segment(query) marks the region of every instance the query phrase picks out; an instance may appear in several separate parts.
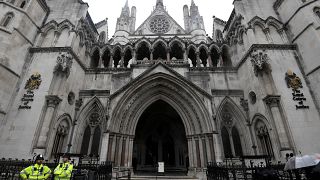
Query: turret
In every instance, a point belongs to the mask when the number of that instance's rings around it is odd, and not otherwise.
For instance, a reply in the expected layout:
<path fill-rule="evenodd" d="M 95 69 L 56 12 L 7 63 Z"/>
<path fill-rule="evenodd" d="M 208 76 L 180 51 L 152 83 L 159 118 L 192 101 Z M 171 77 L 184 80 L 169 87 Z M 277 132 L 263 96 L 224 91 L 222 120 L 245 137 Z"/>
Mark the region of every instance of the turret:
<path fill-rule="evenodd" d="M 189 13 L 189 9 L 188 5 L 184 5 L 183 8 L 184 22 L 185 30 L 188 31 L 189 31 L 189 24 L 190 18 Z"/>
<path fill-rule="evenodd" d="M 185 30 L 193 35 L 194 37 L 192 40 L 194 43 L 207 42 L 205 28 L 203 18 L 200 14 L 198 8 L 195 3 L 194 0 L 191 0 L 191 2 L 190 11 L 187 5 L 184 6 L 183 9 L 184 16 Z"/>
<path fill-rule="evenodd" d="M 130 36 L 128 35 L 134 33 L 135 29 L 136 15 L 136 7 L 133 6 L 131 9 L 131 13 L 130 14 L 130 9 L 128 4 L 128 0 L 127 0 L 125 5 L 122 9 L 122 11 L 119 18 L 117 19 L 116 30 L 115 34 L 114 35 L 114 42 L 117 43 L 124 44 L 129 42 L 128 38 L 126 37 Z"/>

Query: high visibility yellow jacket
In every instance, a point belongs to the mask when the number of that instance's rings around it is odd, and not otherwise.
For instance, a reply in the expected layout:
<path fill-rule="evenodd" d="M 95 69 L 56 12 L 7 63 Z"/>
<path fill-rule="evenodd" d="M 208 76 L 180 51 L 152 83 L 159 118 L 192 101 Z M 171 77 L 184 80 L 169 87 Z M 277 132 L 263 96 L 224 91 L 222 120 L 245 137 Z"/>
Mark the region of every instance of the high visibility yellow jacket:
<path fill-rule="evenodd" d="M 72 173 L 73 169 L 73 165 L 71 163 L 67 162 L 65 163 L 61 163 L 55 168 L 54 173 L 54 180 L 70 180 Z"/>
<path fill-rule="evenodd" d="M 50 176 L 51 172 L 50 168 L 42 164 L 41 165 L 35 164 L 36 165 L 32 165 L 24 169 L 20 172 L 20 177 L 24 180 L 47 180 Z"/>

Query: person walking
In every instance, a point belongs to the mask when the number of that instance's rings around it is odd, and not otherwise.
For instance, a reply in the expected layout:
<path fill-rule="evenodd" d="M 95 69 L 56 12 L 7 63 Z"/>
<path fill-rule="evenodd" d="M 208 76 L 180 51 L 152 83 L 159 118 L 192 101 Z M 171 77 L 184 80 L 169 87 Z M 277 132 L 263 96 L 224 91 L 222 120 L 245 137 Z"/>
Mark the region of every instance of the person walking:
<path fill-rule="evenodd" d="M 70 156 L 68 154 L 64 154 L 63 157 L 63 162 L 61 163 L 55 168 L 54 173 L 54 180 L 70 180 L 71 178 L 72 173 L 73 169 L 73 165 L 70 162 Z"/>
<path fill-rule="evenodd" d="M 24 180 L 46 180 L 50 177 L 51 173 L 51 169 L 43 164 L 43 159 L 44 161 L 43 155 L 40 154 L 36 156 L 35 164 L 28 167 L 24 169 L 20 172 L 20 177 Z"/>

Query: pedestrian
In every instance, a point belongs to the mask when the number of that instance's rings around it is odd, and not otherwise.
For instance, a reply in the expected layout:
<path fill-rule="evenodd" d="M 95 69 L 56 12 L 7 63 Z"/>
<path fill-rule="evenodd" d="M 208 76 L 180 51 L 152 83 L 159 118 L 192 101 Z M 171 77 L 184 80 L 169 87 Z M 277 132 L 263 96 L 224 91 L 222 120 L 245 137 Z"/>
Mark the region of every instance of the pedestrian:
<path fill-rule="evenodd" d="M 51 172 L 50 168 L 44 165 L 43 164 L 43 159 L 44 161 L 43 155 L 40 154 L 36 156 L 35 164 L 28 167 L 24 169 L 20 172 L 20 177 L 24 180 L 46 180 L 50 177 L 51 173 Z"/>
<path fill-rule="evenodd" d="M 55 168 L 54 173 L 54 180 L 70 180 L 72 173 L 73 169 L 73 165 L 70 162 L 70 156 L 68 154 L 64 154 L 63 157 L 63 162 L 61 163 Z"/>

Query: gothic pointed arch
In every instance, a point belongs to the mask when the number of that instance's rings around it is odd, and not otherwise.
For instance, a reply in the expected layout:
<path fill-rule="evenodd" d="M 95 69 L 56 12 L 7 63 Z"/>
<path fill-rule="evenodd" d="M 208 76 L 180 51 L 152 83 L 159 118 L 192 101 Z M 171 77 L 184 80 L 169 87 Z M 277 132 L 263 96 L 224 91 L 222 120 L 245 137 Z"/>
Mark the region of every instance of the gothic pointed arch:
<path fill-rule="evenodd" d="M 54 157 L 56 154 L 63 153 L 66 151 L 68 144 L 67 140 L 69 139 L 71 129 L 72 125 L 72 119 L 70 115 L 66 113 L 65 113 L 61 115 L 52 123 L 50 130 L 51 128 L 51 130 L 47 147 L 47 153 L 49 157 Z"/>
<path fill-rule="evenodd" d="M 247 124 L 246 119 L 244 114 L 240 108 L 230 97 L 226 97 L 220 104 L 217 113 L 218 122 L 217 127 L 220 131 L 225 155 L 225 157 L 230 157 L 229 150 L 229 144 L 232 150 L 232 157 L 240 156 L 249 153 L 248 148 L 250 148 L 249 143 L 250 145 L 250 135 L 248 134 L 248 130 L 246 124 Z M 229 140 L 226 140 L 225 133 L 224 131 L 227 131 L 229 136 Z"/>
<path fill-rule="evenodd" d="M 98 141 L 100 142 L 100 137 L 96 137 L 96 138 L 93 137 L 96 130 L 100 132 L 100 134 L 106 130 L 107 122 L 106 112 L 104 107 L 102 103 L 98 97 L 95 96 L 89 100 L 82 108 L 79 112 L 79 115 L 77 116 L 78 122 L 77 126 L 78 126 L 75 132 L 75 149 L 78 154 L 81 151 L 85 152 L 89 154 L 92 149 L 92 145 Z M 94 141 L 88 141 L 88 137 L 84 136 L 88 134 L 88 132 L 93 132 L 90 134 Z M 86 148 L 86 144 L 88 144 L 87 150 Z M 92 142 L 92 144 L 87 143 Z"/>
<path fill-rule="evenodd" d="M 113 57 L 113 67 L 116 68 L 120 65 L 120 63 L 122 56 L 122 49 L 120 45 L 116 45 L 114 48 L 112 53 Z"/>
<path fill-rule="evenodd" d="M 167 58 L 167 43 L 162 39 L 158 39 L 153 45 L 152 47 L 153 59 L 157 60 L 159 59 L 166 60 Z"/>
<path fill-rule="evenodd" d="M 217 45 L 213 44 L 211 46 L 210 44 L 209 51 L 209 55 L 211 62 L 212 67 L 217 67 L 219 63 L 221 55 L 220 57 L 220 52 L 221 54 L 219 47 Z"/>
<path fill-rule="evenodd" d="M 90 55 L 91 60 L 90 63 L 90 68 L 97 68 L 99 67 L 100 55 L 100 48 L 98 47 L 94 47 L 92 50 L 91 54 Z"/>
<path fill-rule="evenodd" d="M 124 87 L 110 96 L 111 104 L 118 96 L 118 102 L 111 114 L 109 130 L 113 132 L 119 132 L 123 134 L 134 135 L 137 123 L 140 116 L 149 105 L 158 100 L 163 100 L 172 106 L 178 113 L 182 119 L 186 130 L 187 135 L 209 132 L 213 130 L 208 110 L 203 101 L 196 92 L 200 90 L 206 97 L 211 96 L 197 88 L 189 86 L 188 82 L 165 73 L 156 73 L 143 78 L 138 78 L 129 85 Z M 122 109 L 122 111 L 118 110 Z"/>
<path fill-rule="evenodd" d="M 110 66 L 110 62 L 112 54 L 111 51 L 112 53 L 111 47 L 107 45 L 108 46 L 103 47 L 101 51 L 102 51 L 102 59 L 104 67 L 107 68 Z"/>
<path fill-rule="evenodd" d="M 188 48 L 188 59 L 192 60 L 191 61 L 192 67 L 196 67 L 197 63 L 197 50 L 196 46 L 192 45 L 191 44 Z"/>
<path fill-rule="evenodd" d="M 137 54 L 137 60 L 139 60 L 150 59 L 151 49 L 151 43 L 148 41 L 144 39 L 140 40 L 136 45 L 136 49 L 135 47 Z"/>
<path fill-rule="evenodd" d="M 230 52 L 230 47 L 228 45 L 224 44 L 221 48 L 222 66 L 223 65 L 225 67 L 232 67 L 232 62 Z"/>
<path fill-rule="evenodd" d="M 274 132 L 274 130 L 273 126 L 267 119 L 264 115 L 258 113 L 253 116 L 251 124 L 252 124 L 252 129 L 254 133 L 254 136 L 256 141 L 258 153 L 261 155 L 267 155 L 273 158 L 278 150 L 275 148 L 278 147 L 276 143 L 277 136 Z"/>
<path fill-rule="evenodd" d="M 187 48 L 185 46 L 185 44 L 182 39 L 176 36 L 174 38 L 170 40 L 169 45 L 169 47 L 172 47 L 172 45 L 177 43 L 178 45 L 179 43 L 179 47 L 180 45 L 182 49 L 183 49 Z"/>
<path fill-rule="evenodd" d="M 69 20 L 66 20 L 62 21 L 62 22 L 58 24 L 57 31 L 61 33 L 64 29 L 68 29 L 69 31 L 73 30 L 71 29 L 75 27 L 74 26 Z"/>
<path fill-rule="evenodd" d="M 150 41 L 151 40 L 149 40 L 144 37 L 140 39 L 136 42 L 135 49 L 136 49 L 140 48 L 142 44 L 143 46 L 144 42 L 149 49 L 150 51 L 152 47 L 152 45 Z"/>
<path fill-rule="evenodd" d="M 203 44 L 199 46 L 198 49 L 199 53 L 199 57 L 201 61 L 201 63 L 203 67 L 207 67 L 208 63 L 208 47 L 205 45 Z"/>

